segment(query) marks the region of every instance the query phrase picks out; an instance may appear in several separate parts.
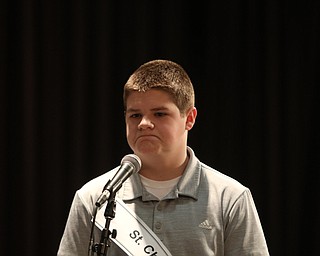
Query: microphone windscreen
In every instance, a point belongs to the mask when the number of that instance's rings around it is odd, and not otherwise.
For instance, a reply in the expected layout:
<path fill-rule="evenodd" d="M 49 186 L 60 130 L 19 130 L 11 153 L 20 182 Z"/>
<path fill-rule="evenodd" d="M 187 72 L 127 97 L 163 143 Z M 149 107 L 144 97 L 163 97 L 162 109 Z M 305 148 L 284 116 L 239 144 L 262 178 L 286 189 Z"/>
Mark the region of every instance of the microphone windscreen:
<path fill-rule="evenodd" d="M 134 165 L 134 168 L 133 173 L 136 173 L 140 171 L 141 167 L 142 163 L 141 165 L 141 161 L 140 159 L 137 155 L 133 154 L 129 154 L 125 156 L 124 156 L 121 161 L 121 165 L 122 164 L 126 162 L 128 162 Z"/>

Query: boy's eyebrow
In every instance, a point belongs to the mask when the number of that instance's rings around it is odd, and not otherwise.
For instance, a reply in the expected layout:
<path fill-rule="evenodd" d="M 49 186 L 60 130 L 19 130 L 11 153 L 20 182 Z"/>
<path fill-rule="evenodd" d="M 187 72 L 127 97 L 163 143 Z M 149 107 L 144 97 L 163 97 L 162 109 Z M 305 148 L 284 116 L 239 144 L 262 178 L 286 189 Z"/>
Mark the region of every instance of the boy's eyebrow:
<path fill-rule="evenodd" d="M 150 110 L 154 112 L 156 111 L 159 111 L 168 110 L 168 108 L 163 106 L 159 107 L 153 108 Z M 128 112 L 137 112 L 141 111 L 140 109 L 130 108 L 129 108 L 125 111 Z"/>
<path fill-rule="evenodd" d="M 159 107 L 151 109 L 151 111 L 159 111 L 168 110 L 168 108 L 163 106 L 161 107 Z"/>
<path fill-rule="evenodd" d="M 138 112 L 139 110 L 140 109 L 129 108 L 124 112 Z"/>

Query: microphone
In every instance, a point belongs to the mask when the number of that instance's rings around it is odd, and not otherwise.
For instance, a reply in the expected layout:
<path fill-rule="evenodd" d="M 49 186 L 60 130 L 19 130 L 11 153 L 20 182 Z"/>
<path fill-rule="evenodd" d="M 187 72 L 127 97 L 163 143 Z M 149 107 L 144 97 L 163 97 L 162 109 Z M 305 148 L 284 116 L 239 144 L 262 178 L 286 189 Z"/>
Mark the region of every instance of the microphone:
<path fill-rule="evenodd" d="M 139 172 L 141 168 L 141 161 L 139 157 L 137 155 L 133 154 L 129 154 L 125 156 L 124 156 L 122 160 L 121 159 L 121 164 L 118 170 L 112 179 L 107 182 L 103 189 L 102 193 L 98 199 L 95 204 L 97 207 L 101 207 L 108 199 L 111 193 L 115 193 L 121 188 L 123 183 L 133 174 Z"/>

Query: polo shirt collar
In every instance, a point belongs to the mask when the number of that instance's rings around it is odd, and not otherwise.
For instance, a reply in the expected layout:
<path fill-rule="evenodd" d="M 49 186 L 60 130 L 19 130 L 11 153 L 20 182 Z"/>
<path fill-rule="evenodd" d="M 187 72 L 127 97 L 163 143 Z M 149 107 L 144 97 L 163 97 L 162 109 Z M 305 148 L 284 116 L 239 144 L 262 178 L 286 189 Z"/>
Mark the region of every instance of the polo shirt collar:
<path fill-rule="evenodd" d="M 187 166 L 179 182 L 178 183 L 175 191 L 172 192 L 175 194 L 168 195 L 172 198 L 177 198 L 181 196 L 191 197 L 197 200 L 198 196 L 198 192 L 200 181 L 200 174 L 201 170 L 200 166 L 200 162 L 195 155 L 193 151 L 190 147 L 187 147 L 189 157 L 189 161 Z M 154 199 L 144 188 L 142 184 L 138 173 L 135 173 L 128 179 L 124 182 L 123 187 L 119 192 L 118 196 L 124 201 L 132 200 L 136 198 L 141 197 L 143 201 L 148 201 Z"/>

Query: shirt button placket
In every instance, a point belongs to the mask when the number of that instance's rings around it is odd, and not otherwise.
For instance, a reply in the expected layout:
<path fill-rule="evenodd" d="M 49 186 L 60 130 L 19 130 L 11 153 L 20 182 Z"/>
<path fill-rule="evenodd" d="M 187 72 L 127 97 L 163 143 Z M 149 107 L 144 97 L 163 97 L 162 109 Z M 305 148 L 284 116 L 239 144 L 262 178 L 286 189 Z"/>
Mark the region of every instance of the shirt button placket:
<path fill-rule="evenodd" d="M 155 205 L 154 214 L 154 224 L 153 228 L 156 235 L 162 240 L 163 236 L 163 219 L 164 221 L 163 214 L 163 206 L 161 201 Z"/>

